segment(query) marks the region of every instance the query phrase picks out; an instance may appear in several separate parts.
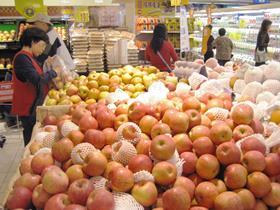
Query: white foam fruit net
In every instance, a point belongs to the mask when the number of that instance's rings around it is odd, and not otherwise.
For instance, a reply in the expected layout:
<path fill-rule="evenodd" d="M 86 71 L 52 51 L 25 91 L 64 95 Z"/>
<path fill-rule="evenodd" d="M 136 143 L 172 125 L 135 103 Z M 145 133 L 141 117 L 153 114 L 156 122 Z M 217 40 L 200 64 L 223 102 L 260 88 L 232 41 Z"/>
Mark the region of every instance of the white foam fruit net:
<path fill-rule="evenodd" d="M 177 77 L 182 78 L 188 79 L 192 73 L 197 72 L 195 73 L 199 73 L 202 66 L 202 65 L 197 63 L 184 61 L 178 61 L 176 62 L 175 63 L 175 68 L 173 72 Z"/>
<path fill-rule="evenodd" d="M 41 131 L 43 132 L 38 132 L 33 139 L 33 140 L 38 142 L 43 143 L 44 138 L 49 134 L 49 132 Z"/>
<path fill-rule="evenodd" d="M 258 104 L 262 102 L 266 102 L 266 103 L 270 104 L 275 96 L 270 92 L 266 91 L 261 92 L 263 93 L 258 94 L 258 96 L 256 98 L 256 103 Z"/>
<path fill-rule="evenodd" d="M 143 170 L 135 173 L 134 174 L 134 182 L 136 183 L 144 181 L 149 181 L 154 182 L 155 180 L 154 181 L 154 177 L 150 172 Z"/>
<path fill-rule="evenodd" d="M 96 149 L 92 144 L 88 143 L 81 143 L 77 145 L 72 149 L 71 156 L 71 158 L 74 164 L 83 164 L 86 157 L 90 152 L 92 152 L 96 151 Z"/>
<path fill-rule="evenodd" d="M 196 73 L 191 74 L 191 75 L 188 79 L 189 83 L 193 90 L 194 90 L 198 89 L 200 85 L 204 82 L 208 80 L 208 78 L 206 78 L 206 77 L 195 72 Z"/>
<path fill-rule="evenodd" d="M 110 104 L 117 103 L 115 102 L 127 100 L 130 98 L 128 94 L 122 90 L 118 88 L 118 89 L 115 90 L 115 92 L 111 93 L 106 97 L 106 101 Z"/>
<path fill-rule="evenodd" d="M 137 155 L 137 152 L 134 146 L 130 143 L 126 141 L 119 141 L 121 142 L 117 142 L 112 145 L 112 150 L 113 150 L 112 154 L 112 158 L 113 160 L 121 163 L 126 166 L 133 157 Z"/>
<path fill-rule="evenodd" d="M 280 80 L 280 63 L 278 62 L 273 61 L 269 63 L 264 69 L 264 76 L 266 80 L 270 79 L 275 80 Z"/>
<path fill-rule="evenodd" d="M 191 86 L 190 86 L 185 83 L 179 82 L 177 85 L 175 92 L 178 96 L 179 95 L 182 94 L 187 93 L 191 90 Z"/>
<path fill-rule="evenodd" d="M 46 153 L 50 153 L 51 155 L 52 152 L 50 148 L 42 148 L 38 150 L 34 155 L 35 157 L 37 154 Z"/>
<path fill-rule="evenodd" d="M 275 95 L 277 95 L 280 91 L 280 81 L 276 80 L 267 80 L 263 83 L 263 87 L 264 91 L 266 91 L 270 92 Z"/>
<path fill-rule="evenodd" d="M 127 193 L 117 192 L 113 192 L 114 199 L 115 203 L 115 207 L 114 210 L 144 210 L 144 207 L 137 202 L 131 195 Z"/>
<path fill-rule="evenodd" d="M 223 121 L 227 119 L 229 115 L 229 111 L 225 109 L 217 107 L 213 107 L 215 108 L 210 108 L 205 114 L 208 118 L 216 120 L 223 120 Z"/>
<path fill-rule="evenodd" d="M 201 84 L 200 88 L 196 91 L 195 90 L 195 94 L 198 98 L 199 97 L 205 94 L 205 93 L 209 93 L 212 94 L 217 95 L 225 90 L 224 89 L 224 88 L 222 84 L 217 80 L 209 80 Z"/>
<path fill-rule="evenodd" d="M 74 123 L 70 121 L 65 121 L 61 127 L 61 135 L 62 133 L 63 137 L 67 137 L 69 133 L 73 131 L 77 131 L 79 130 L 79 126 Z"/>
<path fill-rule="evenodd" d="M 244 89 L 246 86 L 246 84 L 244 80 L 242 79 L 238 79 L 234 84 L 234 85 L 233 89 L 235 93 L 237 93 L 241 94 Z"/>
<path fill-rule="evenodd" d="M 43 140 L 43 147 L 52 148 L 53 144 L 57 141 L 59 140 L 58 135 L 58 133 L 56 132 L 51 132 L 45 136 Z"/>
<path fill-rule="evenodd" d="M 106 185 L 108 181 L 107 179 L 101 176 L 95 176 L 97 177 L 93 177 L 89 180 L 93 183 L 94 187 L 95 190 L 102 189 L 106 188 Z"/>
<path fill-rule="evenodd" d="M 241 94 L 241 97 L 245 97 L 246 96 L 250 98 L 256 98 L 258 94 L 259 94 L 263 92 L 263 87 L 261 83 L 257 82 L 252 82 L 248 84 L 247 84 Z"/>
<path fill-rule="evenodd" d="M 257 82 L 262 83 L 264 78 L 263 73 L 261 69 L 257 67 L 253 68 L 255 69 L 251 69 L 247 70 L 244 76 L 245 83 L 248 84 L 252 82 Z"/>
<path fill-rule="evenodd" d="M 117 136 L 117 140 L 120 141 L 127 141 L 135 145 L 140 141 L 141 137 L 141 130 L 138 125 L 132 122 L 126 122 L 128 123 L 123 123 L 118 129 L 116 134 Z M 134 137 L 130 138 L 126 137 L 126 136 L 125 132 L 128 132 Z"/>

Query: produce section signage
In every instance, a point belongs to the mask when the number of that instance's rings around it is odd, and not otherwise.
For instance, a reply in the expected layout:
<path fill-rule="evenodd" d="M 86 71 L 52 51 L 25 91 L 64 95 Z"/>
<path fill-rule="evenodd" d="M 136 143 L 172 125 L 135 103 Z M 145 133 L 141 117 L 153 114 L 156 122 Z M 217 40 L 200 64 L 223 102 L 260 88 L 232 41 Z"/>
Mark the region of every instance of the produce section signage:
<path fill-rule="evenodd" d="M 270 0 L 253 0 L 253 3 L 256 4 L 266 4 L 270 3 Z"/>
<path fill-rule="evenodd" d="M 23 0 L 15 0 L 15 6 L 17 11 L 23 16 L 28 19 L 33 17 L 38 13 L 48 14 L 47 13 L 47 8 L 48 7 L 44 6 L 43 0 L 27 0 L 29 1 Z"/>
<path fill-rule="evenodd" d="M 13 86 L 12 88 L 13 83 L 11 82 L 0 82 L 0 103 L 8 102 L 12 102 L 13 94 Z"/>
<path fill-rule="evenodd" d="M 87 6 L 76 6 L 78 7 L 74 7 L 74 19 L 76 23 L 85 23 L 89 22 L 89 10 Z"/>
<path fill-rule="evenodd" d="M 136 15 L 143 16 L 155 16 L 153 17 L 165 15 L 166 16 L 175 14 L 175 7 L 170 5 L 172 5 L 172 2 L 169 0 L 136 0 Z"/>

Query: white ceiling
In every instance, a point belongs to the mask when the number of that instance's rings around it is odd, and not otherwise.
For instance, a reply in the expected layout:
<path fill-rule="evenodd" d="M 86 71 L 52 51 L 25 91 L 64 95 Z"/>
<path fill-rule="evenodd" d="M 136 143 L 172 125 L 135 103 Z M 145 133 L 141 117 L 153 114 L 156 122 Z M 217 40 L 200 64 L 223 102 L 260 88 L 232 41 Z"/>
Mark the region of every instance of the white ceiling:
<path fill-rule="evenodd" d="M 253 0 L 190 0 L 190 3 L 203 3 L 208 4 L 206 3 L 221 4 L 246 4 L 246 5 L 254 3 L 253 2 Z M 275 3 L 280 1 L 280 0 L 270 0 L 271 3 L 275 2 Z"/>

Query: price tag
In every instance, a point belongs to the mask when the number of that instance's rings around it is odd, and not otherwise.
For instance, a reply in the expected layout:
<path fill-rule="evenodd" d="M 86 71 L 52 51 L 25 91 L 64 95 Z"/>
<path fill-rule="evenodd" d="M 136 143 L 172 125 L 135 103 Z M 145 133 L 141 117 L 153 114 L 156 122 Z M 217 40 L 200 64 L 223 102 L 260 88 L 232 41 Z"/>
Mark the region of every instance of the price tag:
<path fill-rule="evenodd" d="M 0 102 L 11 102 L 13 97 L 13 83 L 11 82 L 0 82 Z"/>
<path fill-rule="evenodd" d="M 7 44 L 0 44 L 0 49 L 7 49 Z"/>
<path fill-rule="evenodd" d="M 75 22 L 80 23 L 85 23 L 89 22 L 89 11 L 88 7 L 84 6 L 77 6 L 79 7 L 75 7 L 74 12 L 74 18 Z"/>
<path fill-rule="evenodd" d="M 181 0 L 171 0 L 171 6 L 180 6 L 181 4 Z"/>

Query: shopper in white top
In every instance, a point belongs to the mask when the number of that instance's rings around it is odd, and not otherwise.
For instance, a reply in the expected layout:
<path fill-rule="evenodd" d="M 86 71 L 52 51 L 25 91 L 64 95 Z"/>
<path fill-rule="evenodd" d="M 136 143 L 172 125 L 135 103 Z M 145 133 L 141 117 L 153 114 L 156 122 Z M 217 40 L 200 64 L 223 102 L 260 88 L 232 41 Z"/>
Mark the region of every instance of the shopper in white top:
<path fill-rule="evenodd" d="M 63 40 L 53 28 L 53 25 L 50 20 L 50 17 L 44 14 L 39 13 L 33 18 L 26 21 L 32 23 L 33 23 L 34 26 L 39 28 L 46 32 L 49 38 L 50 45 L 46 50 L 45 55 L 41 56 L 43 57 L 38 58 L 39 62 L 44 63 L 48 56 L 52 56 L 57 55 L 63 60 L 68 70 L 73 70 L 75 67 L 73 60 Z"/>

